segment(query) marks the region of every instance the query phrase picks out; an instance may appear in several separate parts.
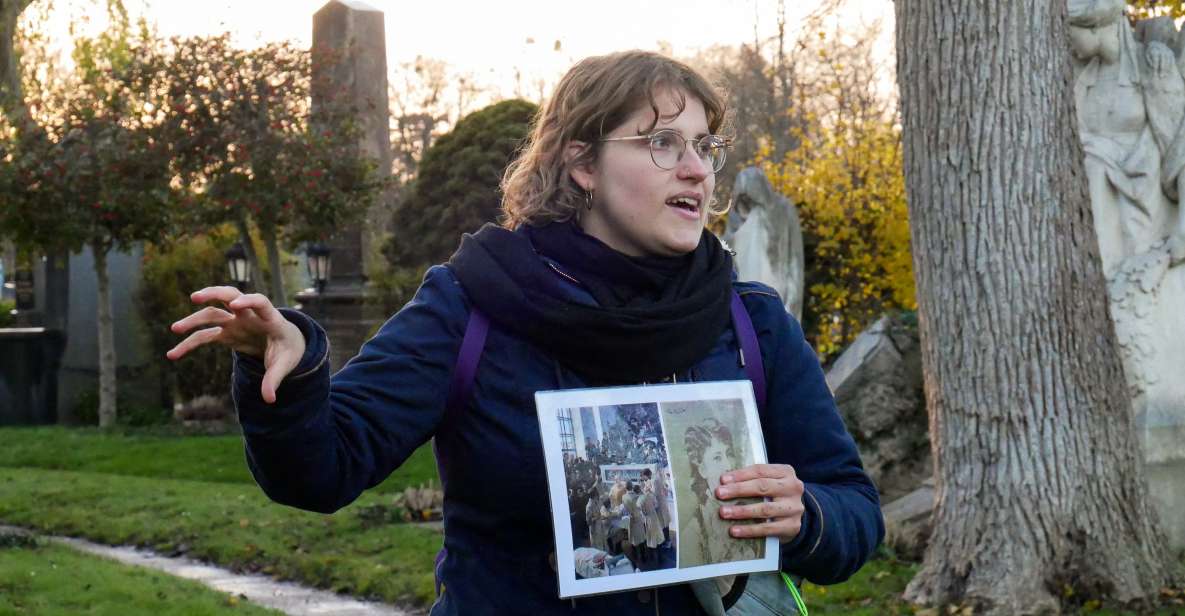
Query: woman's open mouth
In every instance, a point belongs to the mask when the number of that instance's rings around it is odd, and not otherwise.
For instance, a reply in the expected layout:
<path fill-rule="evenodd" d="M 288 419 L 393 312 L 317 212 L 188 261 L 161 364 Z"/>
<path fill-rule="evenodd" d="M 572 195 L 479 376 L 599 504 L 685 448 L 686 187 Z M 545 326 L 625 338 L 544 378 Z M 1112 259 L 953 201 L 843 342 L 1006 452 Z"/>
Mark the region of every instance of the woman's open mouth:
<path fill-rule="evenodd" d="M 700 216 L 700 201 L 697 197 L 679 196 L 667 200 L 666 205 L 673 208 L 682 216 L 692 219 L 698 220 Z"/>

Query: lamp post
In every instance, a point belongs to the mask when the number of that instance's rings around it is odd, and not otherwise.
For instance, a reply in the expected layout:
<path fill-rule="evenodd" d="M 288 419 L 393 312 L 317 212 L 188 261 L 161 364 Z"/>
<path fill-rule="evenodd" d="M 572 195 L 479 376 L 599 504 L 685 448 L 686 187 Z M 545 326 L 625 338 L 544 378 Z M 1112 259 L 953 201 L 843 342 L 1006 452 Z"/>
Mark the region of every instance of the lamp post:
<path fill-rule="evenodd" d="M 250 283 L 250 270 L 246 253 L 243 246 L 240 242 L 236 242 L 225 254 L 229 271 L 230 278 L 234 286 L 241 291 Z"/>
<path fill-rule="evenodd" d="M 329 279 L 330 273 L 330 260 L 331 250 L 324 244 L 318 242 L 310 244 L 307 249 L 307 265 L 309 274 L 313 281 L 318 294 L 322 294 Z"/>
<path fill-rule="evenodd" d="M 322 296 L 330 275 L 331 251 L 325 244 L 317 242 L 309 244 L 306 251 L 308 272 L 313 281 L 317 296 L 317 309 L 318 317 L 323 317 L 322 310 Z"/>

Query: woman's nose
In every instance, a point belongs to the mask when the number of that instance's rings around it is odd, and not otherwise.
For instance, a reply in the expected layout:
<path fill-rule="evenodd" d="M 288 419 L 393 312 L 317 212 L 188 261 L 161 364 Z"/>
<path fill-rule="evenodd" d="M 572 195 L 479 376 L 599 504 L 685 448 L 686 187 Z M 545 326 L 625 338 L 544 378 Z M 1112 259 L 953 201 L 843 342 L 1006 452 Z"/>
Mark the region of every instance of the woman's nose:
<path fill-rule="evenodd" d="M 697 154 L 692 143 L 688 141 L 677 165 L 677 173 L 679 178 L 693 180 L 697 182 L 702 182 L 712 172 L 705 161 Z"/>

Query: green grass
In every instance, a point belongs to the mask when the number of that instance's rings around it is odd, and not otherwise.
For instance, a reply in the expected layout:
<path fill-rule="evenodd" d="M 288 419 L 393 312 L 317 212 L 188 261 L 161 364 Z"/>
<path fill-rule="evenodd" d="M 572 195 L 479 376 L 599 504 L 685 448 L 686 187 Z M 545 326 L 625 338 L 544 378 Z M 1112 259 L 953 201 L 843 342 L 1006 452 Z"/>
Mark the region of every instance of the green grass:
<path fill-rule="evenodd" d="M 305 512 L 271 503 L 256 486 L 55 470 L 0 468 L 0 521 L 49 533 L 79 536 L 103 543 L 147 546 L 165 553 L 181 553 L 235 569 L 261 572 L 331 590 L 395 603 L 426 604 L 433 598 L 432 577 L 433 556 L 441 544 L 440 532 L 424 527 L 401 524 L 370 525 L 359 513 L 365 506 L 389 504 L 390 495 L 367 493 L 351 506 L 331 516 Z"/>
<path fill-rule="evenodd" d="M 198 583 L 179 579 L 143 568 L 125 566 L 109 560 L 80 553 L 62 546 L 44 545 L 0 548 L 0 616 L 32 615 L 45 616 L 71 616 L 93 614 L 152 614 L 156 616 L 239 615 L 258 616 L 281 613 L 250 604 L 235 597 L 209 589 Z"/>
<path fill-rule="evenodd" d="M 177 436 L 161 430 L 130 430 L 126 432 L 104 431 L 97 428 L 54 427 L 0 428 L 0 467 L 70 470 L 167 479 L 181 479 L 223 483 L 254 484 L 246 464 L 241 436 Z M 430 444 L 419 449 L 385 481 L 370 492 L 393 493 L 438 478 Z"/>
<path fill-rule="evenodd" d="M 884 554 L 868 563 L 847 582 L 832 586 L 820 586 L 806 582 L 803 587 L 803 597 L 810 613 L 819 615 L 840 614 L 855 616 L 880 616 L 915 613 L 915 609 L 900 599 L 905 587 L 921 565 L 897 560 Z"/>

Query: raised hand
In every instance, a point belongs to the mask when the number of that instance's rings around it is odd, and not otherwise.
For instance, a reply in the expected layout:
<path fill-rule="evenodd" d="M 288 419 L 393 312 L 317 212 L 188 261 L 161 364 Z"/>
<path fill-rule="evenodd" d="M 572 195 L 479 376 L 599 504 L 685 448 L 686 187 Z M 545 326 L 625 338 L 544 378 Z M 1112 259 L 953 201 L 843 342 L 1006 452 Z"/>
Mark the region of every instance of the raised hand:
<path fill-rule="evenodd" d="M 234 287 L 207 287 L 192 294 L 191 299 L 195 304 L 218 303 L 225 307 L 207 306 L 172 324 L 171 331 L 177 334 L 191 333 L 165 355 L 168 359 L 177 360 L 200 346 L 210 343 L 217 343 L 241 353 L 263 359 L 265 371 L 260 393 L 266 403 L 275 403 L 276 391 L 282 381 L 297 365 L 305 350 L 305 339 L 299 328 L 290 322 L 273 306 L 268 298 L 260 294 L 244 294 Z"/>

